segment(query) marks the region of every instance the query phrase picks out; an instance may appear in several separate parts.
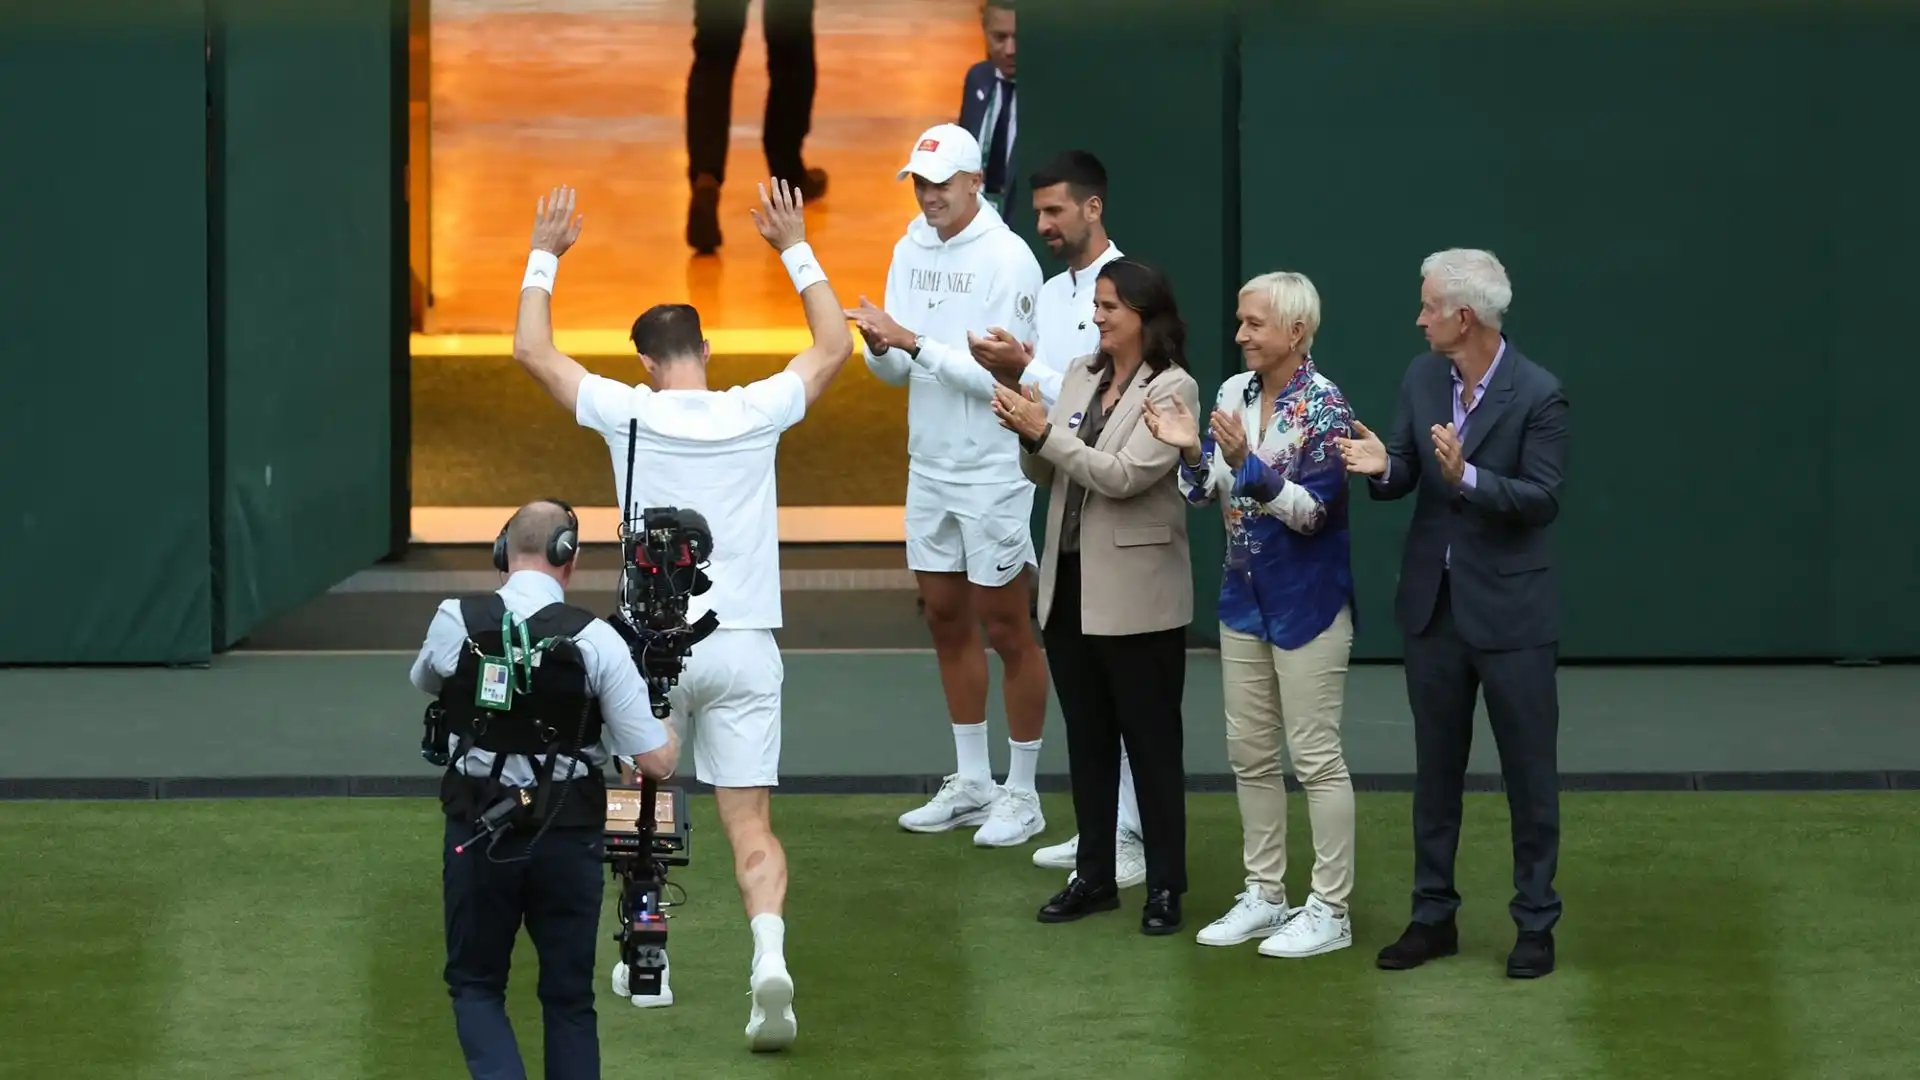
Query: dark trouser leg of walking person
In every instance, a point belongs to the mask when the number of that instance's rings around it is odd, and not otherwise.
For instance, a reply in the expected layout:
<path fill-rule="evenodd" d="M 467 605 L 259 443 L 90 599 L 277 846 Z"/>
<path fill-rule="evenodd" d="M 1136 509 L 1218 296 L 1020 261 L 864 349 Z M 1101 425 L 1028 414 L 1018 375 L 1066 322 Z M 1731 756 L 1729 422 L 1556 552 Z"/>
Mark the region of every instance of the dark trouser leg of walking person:
<path fill-rule="evenodd" d="M 687 82 L 685 112 L 688 171 L 691 193 L 686 229 L 686 241 L 698 254 L 711 254 L 723 243 L 718 218 L 719 193 L 725 177 L 735 72 L 746 27 L 749 0 L 694 0 L 694 58 Z"/>

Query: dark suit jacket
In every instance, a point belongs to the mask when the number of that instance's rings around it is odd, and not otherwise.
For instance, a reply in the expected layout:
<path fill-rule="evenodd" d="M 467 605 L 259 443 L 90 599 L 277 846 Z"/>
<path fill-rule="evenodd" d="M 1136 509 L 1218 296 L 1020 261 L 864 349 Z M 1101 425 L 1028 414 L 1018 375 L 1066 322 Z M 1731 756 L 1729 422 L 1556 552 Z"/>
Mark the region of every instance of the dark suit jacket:
<path fill-rule="evenodd" d="M 992 132 L 983 127 L 997 92 L 997 73 L 991 61 L 982 60 L 967 70 L 963 86 L 963 96 L 957 123 L 975 136 L 980 145 L 983 157 L 983 176 L 986 156 L 990 152 Z M 1008 208 L 1014 207 L 1019 185 L 1014 163 L 1017 159 L 1017 138 L 1014 145 L 1009 147 L 1002 217 L 1007 220 Z"/>
<path fill-rule="evenodd" d="M 1404 378 L 1392 429 L 1382 435 L 1391 462 L 1385 484 L 1371 479 L 1366 486 L 1374 499 L 1394 499 L 1417 492 L 1415 511 L 1406 536 L 1396 599 L 1396 615 L 1406 633 L 1419 634 L 1431 623 L 1443 571 L 1448 574 L 1454 620 L 1463 640 L 1482 650 L 1518 649 L 1557 642 L 1559 631 L 1558 580 L 1550 545 L 1550 528 L 1558 516 L 1566 453 L 1568 401 L 1556 377 L 1530 360 L 1509 342 L 1482 400 L 1470 414 L 1461 449 L 1478 474 L 1473 489 L 1455 489 L 1444 480 L 1429 429 L 1453 421 L 1452 362 L 1432 351 L 1413 359 Z"/>

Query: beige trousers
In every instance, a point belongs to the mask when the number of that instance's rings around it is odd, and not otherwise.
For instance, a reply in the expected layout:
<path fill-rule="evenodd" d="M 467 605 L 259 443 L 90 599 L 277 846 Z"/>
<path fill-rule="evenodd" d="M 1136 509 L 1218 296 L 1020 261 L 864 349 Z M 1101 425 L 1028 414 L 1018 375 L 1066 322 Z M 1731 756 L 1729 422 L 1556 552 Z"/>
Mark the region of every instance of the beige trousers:
<path fill-rule="evenodd" d="M 1234 771 L 1242 824 L 1246 882 L 1273 903 L 1283 899 L 1287 851 L 1287 799 L 1281 759 L 1283 745 L 1307 800 L 1315 856 L 1311 891 L 1337 911 L 1345 911 L 1354 876 L 1355 830 L 1354 793 L 1339 734 L 1353 630 L 1350 609 L 1343 609 L 1332 624 L 1315 639 L 1292 651 L 1276 648 L 1259 639 L 1221 626 L 1221 656 L 1228 757 Z"/>

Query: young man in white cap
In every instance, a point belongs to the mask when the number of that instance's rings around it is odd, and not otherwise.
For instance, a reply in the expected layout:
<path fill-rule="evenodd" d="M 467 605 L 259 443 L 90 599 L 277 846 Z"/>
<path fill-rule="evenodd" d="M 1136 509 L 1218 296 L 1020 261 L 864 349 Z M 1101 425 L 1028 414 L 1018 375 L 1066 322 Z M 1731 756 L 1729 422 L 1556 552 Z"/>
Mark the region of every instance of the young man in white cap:
<path fill-rule="evenodd" d="M 847 313 L 862 330 L 869 370 L 888 384 L 909 386 L 909 473 L 905 512 L 908 564 L 918 577 L 955 739 L 957 767 L 930 802 L 900 817 L 903 829 L 932 833 L 976 824 L 975 844 L 992 847 L 1020 845 L 1045 827 L 1034 782 L 1048 695 L 1045 662 L 1032 628 L 1028 568 L 1037 564 L 1030 525 L 1035 490 L 1019 469 L 1017 437 L 997 421 L 990 408 L 996 379 L 970 353 L 969 337 L 1001 326 L 1023 341 L 1033 341 L 1041 268 L 1033 253 L 982 196 L 982 154 L 976 138 L 958 125 L 941 124 L 924 131 L 896 179 L 911 178 L 921 210 L 895 248 L 881 308 L 865 298 Z M 993 781 L 985 716 L 989 668 L 974 631 L 978 623 L 1002 660 L 1011 760 L 1004 784 Z"/>

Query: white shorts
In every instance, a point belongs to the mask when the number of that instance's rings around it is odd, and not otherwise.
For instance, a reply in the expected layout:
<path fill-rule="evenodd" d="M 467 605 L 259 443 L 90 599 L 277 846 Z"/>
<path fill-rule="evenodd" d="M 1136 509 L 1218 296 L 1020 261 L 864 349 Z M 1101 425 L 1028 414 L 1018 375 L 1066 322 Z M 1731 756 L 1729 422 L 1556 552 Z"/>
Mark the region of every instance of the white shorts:
<path fill-rule="evenodd" d="M 947 573 L 964 572 L 971 583 L 990 588 L 1003 586 L 1016 579 L 1028 565 L 1037 565 L 1031 527 L 1034 498 L 1034 485 L 1023 480 L 1015 484 L 944 484 L 910 473 L 905 506 L 906 558 L 911 571 Z"/>
<path fill-rule="evenodd" d="M 677 684 L 670 692 L 671 717 L 685 750 L 690 732 L 698 781 L 715 787 L 750 788 L 778 786 L 784 664 L 772 631 L 761 629 L 720 629 L 693 646 Z"/>

